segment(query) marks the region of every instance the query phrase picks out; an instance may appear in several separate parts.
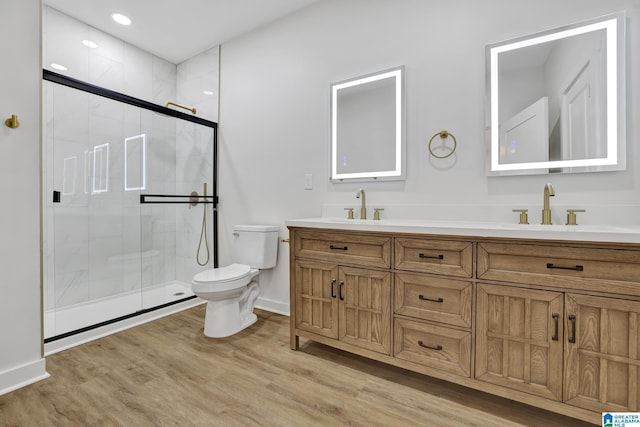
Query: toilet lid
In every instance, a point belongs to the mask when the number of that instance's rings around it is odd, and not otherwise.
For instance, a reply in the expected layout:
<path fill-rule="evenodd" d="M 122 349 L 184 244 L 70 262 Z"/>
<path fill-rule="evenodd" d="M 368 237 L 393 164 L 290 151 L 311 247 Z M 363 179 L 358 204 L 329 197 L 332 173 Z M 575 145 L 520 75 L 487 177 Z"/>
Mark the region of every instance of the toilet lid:
<path fill-rule="evenodd" d="M 239 264 L 231 264 L 231 265 L 219 268 L 210 269 L 199 273 L 194 276 L 193 281 L 202 283 L 207 282 L 225 282 L 239 279 L 248 275 L 249 275 L 251 268 L 249 265 Z"/>

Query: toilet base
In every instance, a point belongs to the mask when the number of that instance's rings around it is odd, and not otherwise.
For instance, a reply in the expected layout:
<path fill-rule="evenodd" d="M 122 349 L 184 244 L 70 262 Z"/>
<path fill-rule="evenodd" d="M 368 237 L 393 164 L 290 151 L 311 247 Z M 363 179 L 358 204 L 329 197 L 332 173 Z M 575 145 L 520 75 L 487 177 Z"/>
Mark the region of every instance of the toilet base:
<path fill-rule="evenodd" d="M 209 316 L 205 318 L 204 335 L 211 338 L 224 338 L 233 335 L 254 324 L 258 320 L 257 315 L 251 313 L 248 319 L 239 324 L 229 325 L 221 325 L 220 321 L 214 317 Z"/>
<path fill-rule="evenodd" d="M 233 335 L 254 324 L 257 320 L 257 316 L 252 312 L 259 292 L 259 287 L 256 282 L 252 282 L 234 297 L 218 300 L 209 300 L 207 304 L 204 327 L 204 335 L 213 338 L 221 338 Z"/>

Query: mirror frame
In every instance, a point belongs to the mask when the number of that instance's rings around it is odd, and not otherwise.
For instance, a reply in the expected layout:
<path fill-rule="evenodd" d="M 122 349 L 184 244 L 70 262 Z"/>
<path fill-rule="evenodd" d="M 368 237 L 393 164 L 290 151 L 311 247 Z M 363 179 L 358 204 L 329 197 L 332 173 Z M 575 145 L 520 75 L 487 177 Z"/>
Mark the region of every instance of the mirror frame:
<path fill-rule="evenodd" d="M 331 99 L 330 176 L 331 182 L 358 181 L 404 180 L 406 176 L 405 167 L 405 81 L 404 65 L 331 84 Z M 338 120 L 338 94 L 340 90 L 381 80 L 387 78 L 395 78 L 395 164 L 392 170 L 338 173 Z"/>
<path fill-rule="evenodd" d="M 625 63 L 626 49 L 625 12 L 621 11 L 578 23 L 500 43 L 493 44 L 486 46 L 487 74 L 487 99 L 489 104 L 486 109 L 487 123 L 487 139 L 488 147 L 486 169 L 487 175 L 505 175 L 542 174 L 551 173 L 548 169 L 565 168 L 579 168 L 566 172 L 595 172 L 626 169 L 626 150 Z M 499 57 L 501 53 L 602 29 L 606 30 L 606 133 L 607 157 L 587 159 L 563 160 L 521 163 L 501 164 L 499 160 L 499 80 Z"/>

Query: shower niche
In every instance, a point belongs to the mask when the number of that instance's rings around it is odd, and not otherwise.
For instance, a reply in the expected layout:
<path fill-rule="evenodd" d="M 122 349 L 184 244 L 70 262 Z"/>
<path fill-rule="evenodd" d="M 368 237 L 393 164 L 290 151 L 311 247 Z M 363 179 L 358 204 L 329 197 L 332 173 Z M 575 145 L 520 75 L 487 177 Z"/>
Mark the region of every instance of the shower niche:
<path fill-rule="evenodd" d="M 44 318 L 46 343 L 110 323 L 174 305 L 196 303 L 191 289 L 191 279 L 198 272 L 217 265 L 217 199 L 216 176 L 217 126 L 214 122 L 44 70 L 43 149 L 44 188 L 43 192 L 44 250 Z M 198 191 L 197 203 L 192 206 L 193 190 Z M 206 197 L 203 192 L 204 184 L 208 188 Z"/>

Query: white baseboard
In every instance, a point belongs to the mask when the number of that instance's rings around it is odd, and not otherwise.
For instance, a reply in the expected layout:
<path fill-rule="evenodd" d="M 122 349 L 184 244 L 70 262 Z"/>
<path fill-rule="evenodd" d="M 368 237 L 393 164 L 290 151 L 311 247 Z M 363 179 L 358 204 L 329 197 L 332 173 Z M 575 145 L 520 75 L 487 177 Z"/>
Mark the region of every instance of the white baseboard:
<path fill-rule="evenodd" d="M 37 360 L 0 373 L 0 396 L 49 377 L 49 375 L 46 371 L 45 363 L 45 359 L 43 358 Z"/>
<path fill-rule="evenodd" d="M 290 315 L 290 309 L 289 304 L 286 304 L 279 302 L 262 298 L 257 298 L 255 306 L 256 308 L 271 312 L 288 316 Z"/>

